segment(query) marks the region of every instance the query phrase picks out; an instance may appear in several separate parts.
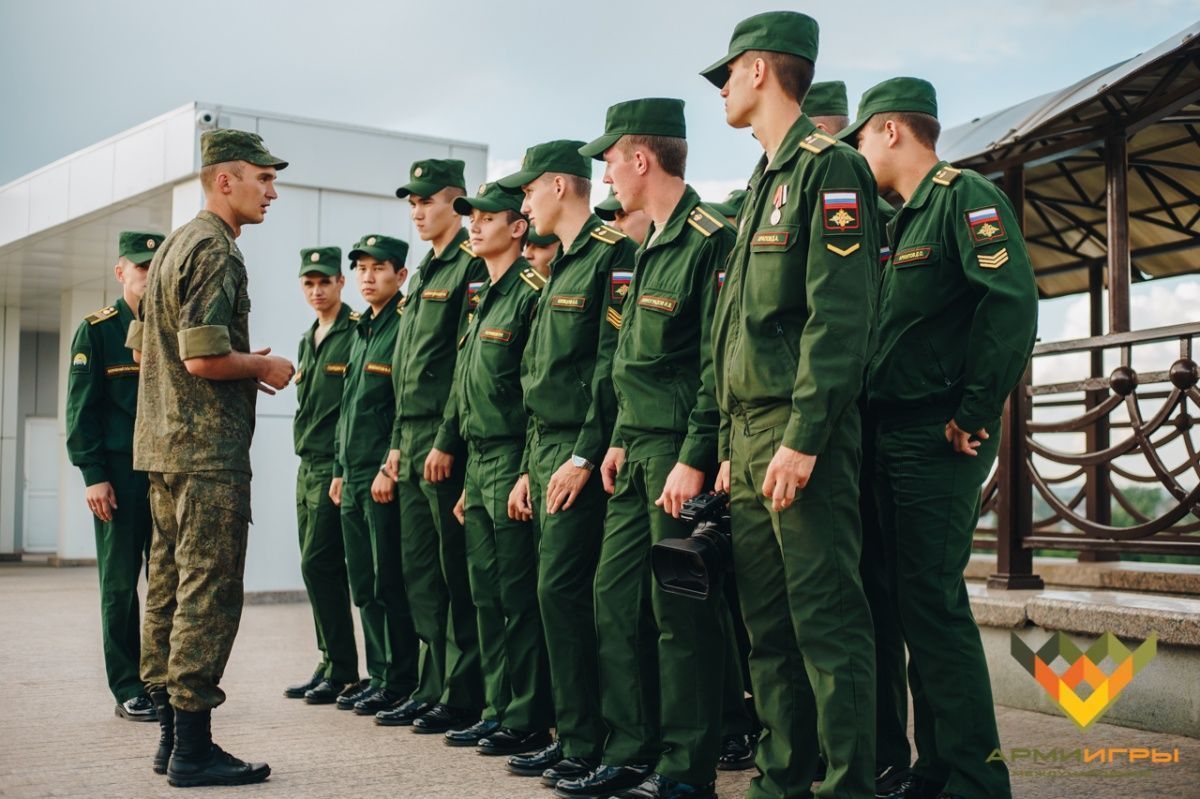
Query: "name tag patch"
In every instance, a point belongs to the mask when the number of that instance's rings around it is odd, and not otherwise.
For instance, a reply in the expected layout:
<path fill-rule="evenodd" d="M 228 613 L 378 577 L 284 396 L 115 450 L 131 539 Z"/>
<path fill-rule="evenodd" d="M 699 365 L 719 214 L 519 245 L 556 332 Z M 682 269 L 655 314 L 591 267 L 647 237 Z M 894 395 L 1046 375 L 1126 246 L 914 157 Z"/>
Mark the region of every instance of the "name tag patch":
<path fill-rule="evenodd" d="M 584 310 L 587 304 L 587 297 L 584 295 L 556 295 L 551 298 L 551 307 L 556 309 L 578 311 Z"/>
<path fill-rule="evenodd" d="M 324 370 L 326 374 L 337 375 L 344 375 L 347 370 L 347 364 L 343 363 L 330 363 L 325 365 Z"/>
<path fill-rule="evenodd" d="M 108 378 L 134 375 L 138 374 L 140 370 L 139 364 L 127 364 L 111 366 L 105 369 L 105 374 Z"/>
<path fill-rule="evenodd" d="M 751 243 L 753 247 L 777 247 L 782 249 L 787 247 L 790 236 L 790 231 L 764 231 L 755 234 Z"/>
<path fill-rule="evenodd" d="M 858 194 L 856 191 L 822 191 L 823 222 L 825 230 L 838 233 L 854 232 L 861 229 Z"/>
<path fill-rule="evenodd" d="M 390 376 L 391 372 L 391 365 L 386 363 L 367 362 L 364 367 L 364 371 L 367 373 L 379 375 Z"/>
<path fill-rule="evenodd" d="M 444 302 L 450 297 L 450 290 L 446 289 L 427 289 L 422 291 L 420 298 L 435 301 Z"/>
<path fill-rule="evenodd" d="M 483 328 L 480 333 L 480 340 L 498 343 L 508 343 L 512 340 L 513 334 L 510 330 L 499 328 Z"/>
<path fill-rule="evenodd" d="M 678 301 L 672 298 L 652 295 L 641 295 L 638 300 L 638 305 L 641 307 L 665 313 L 674 313 L 677 307 Z"/>
<path fill-rule="evenodd" d="M 976 246 L 993 242 L 1005 240 L 1007 236 L 996 207 L 992 206 L 967 212 L 966 218 L 972 241 Z"/>
<path fill-rule="evenodd" d="M 926 262 L 930 260 L 933 250 L 932 246 L 919 246 L 901 249 L 892 256 L 892 262 L 893 266 L 904 266 L 916 263 Z"/>

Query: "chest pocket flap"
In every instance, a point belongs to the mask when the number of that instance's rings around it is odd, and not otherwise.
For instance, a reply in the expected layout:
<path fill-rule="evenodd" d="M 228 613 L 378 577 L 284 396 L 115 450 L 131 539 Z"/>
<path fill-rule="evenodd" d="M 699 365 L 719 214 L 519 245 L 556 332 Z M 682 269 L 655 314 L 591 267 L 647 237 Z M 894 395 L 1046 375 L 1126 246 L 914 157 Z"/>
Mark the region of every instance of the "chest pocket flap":
<path fill-rule="evenodd" d="M 637 296 L 637 304 L 639 308 L 671 316 L 677 315 L 682 304 L 679 292 L 664 289 L 648 288 Z"/>
<path fill-rule="evenodd" d="M 891 257 L 891 264 L 893 268 L 898 269 L 929 265 L 935 262 L 937 249 L 935 244 L 924 245 L 906 246 L 895 251 Z"/>
<path fill-rule="evenodd" d="M 750 245 L 751 253 L 786 252 L 794 246 L 798 237 L 799 225 L 782 225 L 761 228 L 752 235 Z"/>

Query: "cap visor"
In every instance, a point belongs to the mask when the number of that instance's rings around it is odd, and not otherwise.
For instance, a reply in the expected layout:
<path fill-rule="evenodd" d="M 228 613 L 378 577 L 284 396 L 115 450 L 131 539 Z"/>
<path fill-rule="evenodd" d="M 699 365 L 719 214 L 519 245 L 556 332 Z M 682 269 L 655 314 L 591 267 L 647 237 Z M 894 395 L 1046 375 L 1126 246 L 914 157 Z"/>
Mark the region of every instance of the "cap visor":
<path fill-rule="evenodd" d="M 155 252 L 151 251 L 147 251 L 124 256 L 132 263 L 139 266 L 147 264 L 153 259 Z"/>
<path fill-rule="evenodd" d="M 300 274 L 301 277 L 312 274 L 317 274 L 332 277 L 340 275 L 341 271 L 338 267 L 322 264 L 316 265 L 306 265 L 301 267 Z"/>
<path fill-rule="evenodd" d="M 872 115 L 868 115 L 853 122 L 845 128 L 836 134 L 835 138 L 852 146 L 857 146 L 856 137 L 858 132 L 866 123 L 870 119 Z"/>
<path fill-rule="evenodd" d="M 589 143 L 578 149 L 580 155 L 598 160 L 603 160 L 603 154 L 619 140 L 625 134 L 619 133 L 609 133 L 603 135 Z"/>
<path fill-rule="evenodd" d="M 268 152 L 264 158 L 248 162 L 257 166 L 264 167 L 273 167 L 278 171 L 286 168 L 290 163 L 282 160 Z"/>
<path fill-rule="evenodd" d="M 361 247 L 350 251 L 348 255 L 349 261 L 355 261 L 359 256 L 366 255 L 372 257 L 380 261 L 394 261 L 394 256 L 381 248 L 373 247 Z"/>
<path fill-rule="evenodd" d="M 544 172 L 540 171 L 524 170 L 501 178 L 496 181 L 502 188 L 512 190 L 518 189 L 541 176 Z"/>
<path fill-rule="evenodd" d="M 719 89 L 723 88 L 728 79 L 728 65 L 739 53 L 729 53 L 720 60 L 698 73 Z"/>
<path fill-rule="evenodd" d="M 414 195 L 422 197 L 430 197 L 446 187 L 431 182 L 419 181 L 413 181 L 402 186 L 396 190 L 396 196 L 400 198 L 404 198 L 410 195 Z"/>
<path fill-rule="evenodd" d="M 596 215 L 602 220 L 608 222 L 614 221 L 616 216 L 615 210 L 611 210 L 597 205 L 594 209 Z"/>

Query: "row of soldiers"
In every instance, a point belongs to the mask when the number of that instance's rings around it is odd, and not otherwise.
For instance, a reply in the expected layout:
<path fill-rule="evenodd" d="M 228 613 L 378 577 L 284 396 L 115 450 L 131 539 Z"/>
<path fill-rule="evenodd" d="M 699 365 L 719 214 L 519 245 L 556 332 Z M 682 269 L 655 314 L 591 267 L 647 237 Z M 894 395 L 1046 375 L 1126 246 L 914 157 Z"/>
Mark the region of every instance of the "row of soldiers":
<path fill-rule="evenodd" d="M 249 442 L 255 394 L 296 383 L 297 508 L 302 562 L 322 661 L 310 679 L 285 691 L 489 755 L 505 755 L 510 772 L 539 777 L 561 797 L 714 797 L 715 769 L 758 766 L 749 797 L 807 795 L 858 797 L 1010 797 L 1005 765 L 985 759 L 998 745 L 986 664 L 962 582 L 983 481 L 997 452 L 1002 404 L 1028 363 L 1037 313 L 1033 275 L 1011 204 L 988 180 L 938 160 L 936 93 L 925 80 L 897 77 L 868 90 L 851 125 L 842 83 L 812 84 L 818 24 L 799 12 L 769 12 L 739 22 L 725 56 L 701 74 L 722 92 L 728 125 L 751 128 L 765 152 L 733 209 L 704 203 L 684 179 L 687 151 L 682 101 L 652 97 L 611 106 L 599 139 L 547 142 L 528 148 L 519 171 L 467 194 L 459 160 L 417 160 L 400 190 L 420 238 L 432 245 L 407 285 L 407 243 L 379 232 L 363 236 L 347 254 L 367 309 L 358 314 L 341 301 L 343 256 L 336 246 L 301 251 L 300 286 L 318 318 L 302 338 L 297 363 L 248 346 L 246 270 L 235 240 L 243 225 L 263 221 L 282 162 L 254 134 L 217 130 L 201 137 L 206 211 L 173 234 L 123 233 L 117 274 L 124 297 L 82 324 L 73 349 L 68 448 L 87 481 L 100 555 L 106 659 L 119 715 L 160 721 L 155 767 L 175 785 L 240 784 L 267 779 L 270 767 L 229 756 L 212 742 L 208 721 L 239 619 L 249 503 Z M 684 501 L 711 489 L 730 493 L 734 574 L 705 600 L 665 592 L 651 575 L 651 544 L 692 532 L 680 516 Z M 154 518 L 139 674 L 135 582 Z M 590 208 L 592 160 L 603 160 L 612 195 Z M 368 674 L 360 676 L 350 604 L 360 611 Z M 906 736 L 908 689 L 915 709 L 917 763 Z M 898 213 L 880 194 L 904 200 Z"/>

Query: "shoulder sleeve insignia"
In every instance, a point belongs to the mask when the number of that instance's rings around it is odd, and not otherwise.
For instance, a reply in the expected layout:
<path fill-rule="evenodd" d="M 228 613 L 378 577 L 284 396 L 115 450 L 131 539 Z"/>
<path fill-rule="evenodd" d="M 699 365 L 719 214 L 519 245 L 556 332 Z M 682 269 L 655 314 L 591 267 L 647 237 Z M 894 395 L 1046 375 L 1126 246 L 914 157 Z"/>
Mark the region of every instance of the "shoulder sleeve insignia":
<path fill-rule="evenodd" d="M 479 299 L 479 293 L 485 281 L 469 281 L 467 285 L 467 295 L 469 308 L 473 310 L 477 307 Z"/>
<path fill-rule="evenodd" d="M 466 253 L 473 258 L 477 257 L 476 253 L 470 248 L 468 242 L 463 241 L 459 246 L 462 251 Z"/>
<path fill-rule="evenodd" d="M 990 243 L 1004 241 L 1007 237 L 1006 231 L 995 206 L 991 206 L 967 212 L 966 219 L 972 243 L 977 247 Z"/>
<path fill-rule="evenodd" d="M 961 170 L 947 166 L 939 169 L 932 179 L 933 183 L 943 186 L 950 186 L 961 174 Z"/>
<path fill-rule="evenodd" d="M 697 206 L 688 214 L 688 223 L 706 237 L 711 236 L 726 226 L 725 221 L 709 211 L 702 206 Z"/>
<path fill-rule="evenodd" d="M 850 190 L 822 191 L 822 208 L 824 227 L 825 231 L 835 233 L 856 233 L 861 231 L 861 227 L 858 192 Z"/>
<path fill-rule="evenodd" d="M 837 140 L 820 131 L 815 131 L 800 142 L 800 147 L 805 150 L 814 154 L 820 154 L 837 144 Z"/>
<path fill-rule="evenodd" d="M 111 305 L 98 310 L 85 318 L 90 325 L 94 325 L 118 315 L 118 311 L 116 307 Z"/>
<path fill-rule="evenodd" d="M 538 272 L 531 267 L 528 267 L 521 270 L 519 277 L 536 292 L 540 292 L 546 284 L 546 279 Z"/>
<path fill-rule="evenodd" d="M 628 237 L 620 231 L 607 225 L 601 225 L 591 232 L 591 237 L 610 245 L 614 245 L 621 240 Z"/>
<path fill-rule="evenodd" d="M 629 291 L 633 275 L 632 271 L 628 270 L 612 270 L 610 278 L 610 301 L 620 303 L 622 303 Z"/>
<path fill-rule="evenodd" d="M 81 351 L 74 354 L 72 360 L 72 367 L 77 370 L 86 372 L 89 364 L 89 357 L 87 353 Z"/>

